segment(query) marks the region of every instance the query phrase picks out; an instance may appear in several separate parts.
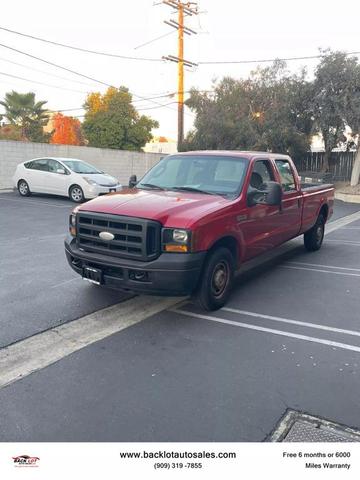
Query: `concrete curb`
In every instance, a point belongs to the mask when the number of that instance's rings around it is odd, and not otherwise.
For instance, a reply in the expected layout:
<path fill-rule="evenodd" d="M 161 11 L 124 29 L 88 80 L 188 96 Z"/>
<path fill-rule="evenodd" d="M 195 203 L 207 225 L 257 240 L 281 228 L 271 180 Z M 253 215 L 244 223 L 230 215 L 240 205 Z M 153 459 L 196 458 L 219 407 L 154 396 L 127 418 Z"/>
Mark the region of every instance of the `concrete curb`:
<path fill-rule="evenodd" d="M 336 199 L 349 203 L 360 203 L 360 195 L 354 194 L 348 194 L 339 192 L 335 192 L 335 199 Z"/>

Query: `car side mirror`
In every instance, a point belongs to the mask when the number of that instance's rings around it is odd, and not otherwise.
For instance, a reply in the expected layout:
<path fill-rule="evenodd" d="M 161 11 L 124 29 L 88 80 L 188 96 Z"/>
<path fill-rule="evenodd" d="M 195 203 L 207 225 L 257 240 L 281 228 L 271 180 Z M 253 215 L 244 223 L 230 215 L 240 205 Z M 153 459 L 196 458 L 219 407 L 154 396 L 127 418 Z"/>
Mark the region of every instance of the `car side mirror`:
<path fill-rule="evenodd" d="M 137 182 L 137 176 L 135 175 L 131 175 L 129 179 L 129 185 L 128 183 L 129 188 L 134 188 L 136 186 Z"/>
<path fill-rule="evenodd" d="M 65 176 L 66 172 L 65 169 L 59 168 L 56 170 L 56 173 L 60 174 L 64 174 Z"/>
<path fill-rule="evenodd" d="M 253 206 L 259 204 L 269 205 L 276 206 L 281 206 L 282 198 L 282 193 L 283 193 L 281 185 L 278 182 L 270 181 L 263 184 L 261 189 L 257 189 L 252 187 L 248 190 L 247 199 L 248 206 Z"/>

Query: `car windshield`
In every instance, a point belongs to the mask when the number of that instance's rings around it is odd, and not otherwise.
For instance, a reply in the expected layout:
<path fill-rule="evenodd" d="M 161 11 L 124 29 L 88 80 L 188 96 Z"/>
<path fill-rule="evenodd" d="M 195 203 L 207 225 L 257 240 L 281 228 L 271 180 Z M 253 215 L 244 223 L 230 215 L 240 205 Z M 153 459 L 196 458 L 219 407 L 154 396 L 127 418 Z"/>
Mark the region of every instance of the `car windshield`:
<path fill-rule="evenodd" d="M 87 164 L 87 163 L 80 160 L 62 160 L 62 164 L 63 163 L 74 172 L 76 173 L 83 174 L 95 174 L 104 173 L 102 172 L 91 165 Z"/>
<path fill-rule="evenodd" d="M 239 195 L 243 182 L 248 163 L 247 159 L 240 157 L 224 155 L 207 155 L 172 155 L 164 158 L 147 173 L 137 185 L 137 188 L 146 189 L 185 191 L 209 194 L 215 194 L 232 197 Z"/>

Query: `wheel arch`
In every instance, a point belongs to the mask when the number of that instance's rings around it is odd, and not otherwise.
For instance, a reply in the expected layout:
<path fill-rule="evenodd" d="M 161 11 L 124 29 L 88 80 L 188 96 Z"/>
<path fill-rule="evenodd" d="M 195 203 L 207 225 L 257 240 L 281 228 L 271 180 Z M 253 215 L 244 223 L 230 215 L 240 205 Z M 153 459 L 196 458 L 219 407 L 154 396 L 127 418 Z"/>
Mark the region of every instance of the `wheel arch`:
<path fill-rule="evenodd" d="M 318 216 L 323 215 L 326 223 L 328 217 L 329 211 L 329 207 L 326 203 L 322 205 L 319 211 L 319 212 Z"/>
<path fill-rule="evenodd" d="M 228 249 L 231 253 L 235 261 L 235 269 L 237 269 L 239 265 L 240 261 L 240 251 L 238 241 L 235 236 L 230 235 L 226 235 L 218 239 L 212 244 L 207 253 L 206 259 L 219 247 L 224 247 Z"/>

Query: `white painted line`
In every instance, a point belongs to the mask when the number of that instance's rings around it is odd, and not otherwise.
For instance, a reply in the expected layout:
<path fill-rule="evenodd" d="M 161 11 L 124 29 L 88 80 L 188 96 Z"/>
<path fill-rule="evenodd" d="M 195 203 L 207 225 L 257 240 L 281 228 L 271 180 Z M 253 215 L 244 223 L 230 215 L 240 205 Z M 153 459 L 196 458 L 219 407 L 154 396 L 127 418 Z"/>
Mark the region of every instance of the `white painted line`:
<path fill-rule="evenodd" d="M 346 245 L 351 245 L 360 246 L 360 242 L 346 240 L 338 239 L 328 239 L 325 241 L 329 242 L 338 243 Z"/>
<path fill-rule="evenodd" d="M 238 314 L 257 318 L 261 318 L 273 321 L 280 322 L 312 328 L 333 332 L 349 335 L 358 336 L 360 337 L 360 331 L 349 330 L 345 329 L 338 328 L 325 325 L 306 322 L 289 319 L 281 317 L 274 316 L 241 310 L 228 307 L 224 307 L 220 310 Z"/>
<path fill-rule="evenodd" d="M 47 205 L 56 207 L 61 208 L 71 208 L 71 204 L 67 205 L 63 205 L 46 202 L 39 201 L 33 200 L 29 201 L 6 198 L 0 196 L 0 200 L 3 200 L 16 202 L 24 204 L 32 205 L 33 204 Z"/>
<path fill-rule="evenodd" d="M 359 274 L 353 273 L 342 272 L 327 270 L 311 268 L 284 265 L 280 265 L 278 266 L 279 268 L 290 269 L 301 270 L 318 272 L 322 273 L 340 275 L 345 276 L 349 276 L 360 277 L 360 272 Z"/>
<path fill-rule="evenodd" d="M 347 230 L 360 230 L 360 227 L 342 227 L 342 229 Z"/>
<path fill-rule="evenodd" d="M 91 314 L 16 343 L 0 350 L 0 388 L 12 383 L 52 364 L 81 349 L 144 320 L 148 317 L 177 304 L 182 298 L 144 297 L 140 296 Z"/>
<path fill-rule="evenodd" d="M 360 268 L 356 268 L 342 267 L 330 265 L 316 264 L 309 263 L 305 262 L 294 262 L 290 261 L 286 263 L 290 265 L 301 265 L 315 267 L 327 268 L 334 269 L 345 270 L 352 271 L 356 271 L 360 272 Z"/>
<path fill-rule="evenodd" d="M 198 314 L 176 309 L 169 310 L 182 315 L 203 319 L 211 321 L 218 323 L 230 325 L 243 328 L 287 337 L 294 338 L 310 342 L 317 343 L 329 346 L 352 351 L 360 352 L 360 347 L 352 345 L 332 341 L 319 338 L 302 335 L 284 331 L 267 328 L 244 323 L 240 322 L 237 322 L 217 317 L 213 317 L 206 315 Z"/>
<path fill-rule="evenodd" d="M 334 221 L 326 224 L 326 230 L 325 234 L 329 234 L 333 231 L 337 230 L 354 222 L 355 221 L 360 220 L 360 211 L 354 213 L 341 218 Z"/>
<path fill-rule="evenodd" d="M 67 280 L 59 283 L 55 285 L 53 285 L 49 288 L 55 288 L 69 283 L 73 282 L 77 280 L 81 280 L 81 278 L 79 275 L 78 277 L 70 279 L 71 280 Z"/>

